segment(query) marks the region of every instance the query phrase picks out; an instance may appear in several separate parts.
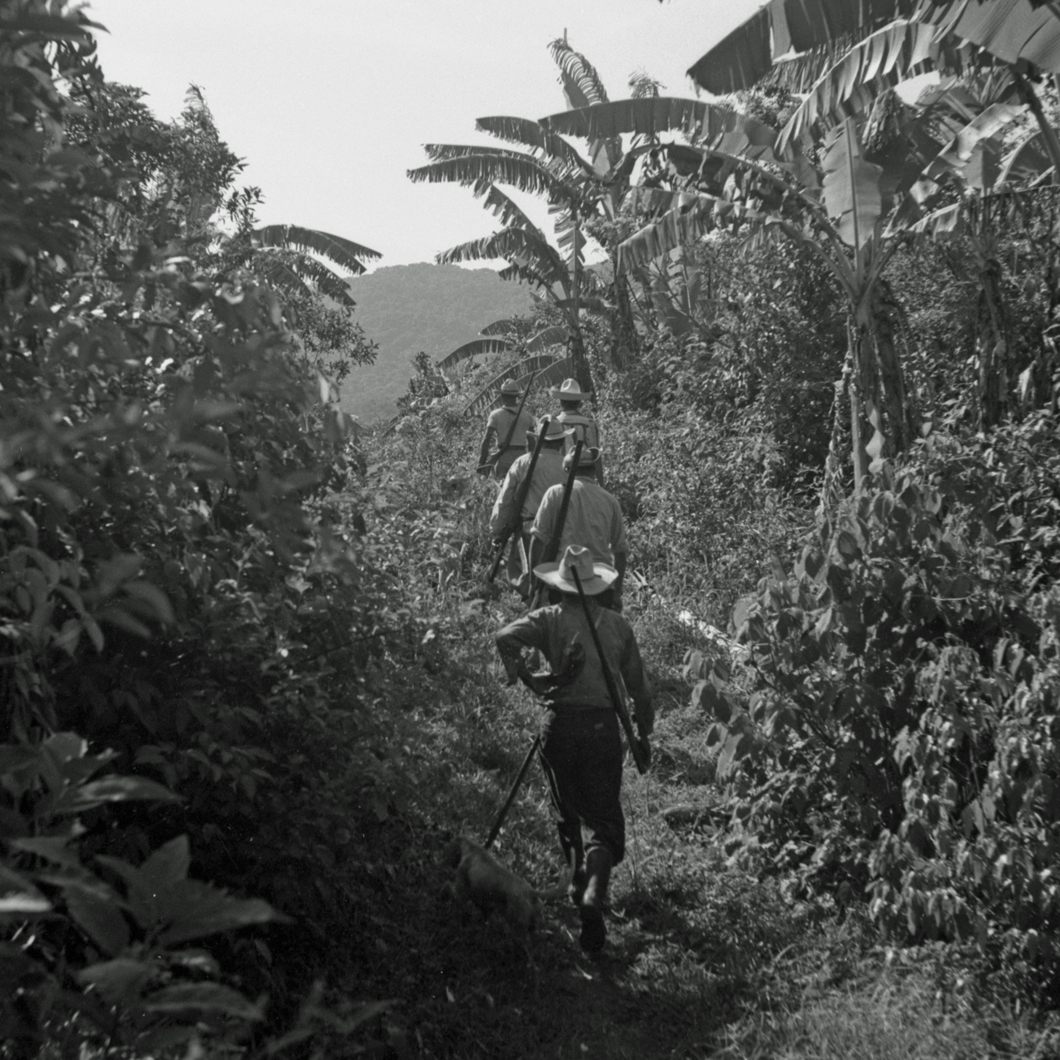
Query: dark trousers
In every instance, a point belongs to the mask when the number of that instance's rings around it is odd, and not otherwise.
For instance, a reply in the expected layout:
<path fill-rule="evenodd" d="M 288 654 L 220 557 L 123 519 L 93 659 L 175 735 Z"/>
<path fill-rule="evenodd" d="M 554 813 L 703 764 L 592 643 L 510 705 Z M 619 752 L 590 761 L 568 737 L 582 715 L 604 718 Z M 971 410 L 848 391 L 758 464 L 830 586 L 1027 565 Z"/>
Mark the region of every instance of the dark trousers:
<path fill-rule="evenodd" d="M 623 752 L 618 720 L 613 708 L 551 712 L 543 734 L 542 755 L 553 805 L 558 816 L 557 824 L 561 845 L 569 865 L 578 870 L 584 866 L 586 854 L 598 847 L 606 848 L 617 865 L 624 856 L 624 817 L 620 802 Z"/>

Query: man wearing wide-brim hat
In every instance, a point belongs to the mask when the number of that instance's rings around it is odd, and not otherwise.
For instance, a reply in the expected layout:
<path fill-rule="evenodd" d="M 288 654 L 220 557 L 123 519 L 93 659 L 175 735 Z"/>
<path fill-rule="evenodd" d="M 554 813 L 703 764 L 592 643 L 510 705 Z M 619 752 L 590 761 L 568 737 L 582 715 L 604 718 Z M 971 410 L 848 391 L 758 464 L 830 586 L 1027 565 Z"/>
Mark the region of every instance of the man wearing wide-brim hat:
<path fill-rule="evenodd" d="M 521 407 L 524 390 L 513 380 L 508 379 L 503 382 L 500 389 L 501 406 L 490 412 L 480 447 L 478 468 L 483 470 L 492 464 L 492 478 L 502 481 L 516 458 L 524 451 L 524 434 L 534 428 L 534 420 L 530 413 Z"/>
<path fill-rule="evenodd" d="M 496 635 L 496 644 L 511 683 L 517 678 L 524 651 L 535 649 L 544 655 L 553 673 L 571 675 L 548 694 L 549 708 L 542 732 L 542 754 L 553 803 L 559 815 L 559 839 L 572 873 L 571 896 L 582 914 L 581 947 L 592 954 L 603 948 L 606 935 L 603 913 L 611 871 L 624 857 L 624 818 L 620 800 L 623 754 L 619 723 L 588 622 L 594 623 L 605 660 L 612 674 L 620 674 L 635 707 L 633 721 L 643 742 L 652 731 L 654 720 L 652 693 L 632 628 L 624 617 L 600 606 L 597 598 L 614 584 L 619 572 L 605 563 L 594 563 L 589 549 L 571 544 L 557 562 L 535 566 L 534 574 L 559 594 L 558 604 L 538 609 L 504 627 Z M 588 600 L 584 609 L 577 593 L 575 570 Z"/>
<path fill-rule="evenodd" d="M 559 556 L 568 545 L 577 544 L 590 548 L 594 561 L 616 567 L 617 574 L 612 595 L 612 606 L 619 611 L 622 606 L 622 589 L 628 549 L 623 516 L 618 500 L 595 481 L 595 469 L 601 453 L 597 448 L 582 449 L 572 488 L 568 508 L 555 554 Z M 531 564 L 540 560 L 558 527 L 563 497 L 563 485 L 549 487 L 543 496 L 531 529 Z M 570 472 L 574 454 L 573 450 L 564 457 L 564 471 Z"/>
<path fill-rule="evenodd" d="M 563 445 L 571 431 L 551 417 L 544 417 L 542 424 L 547 421 L 546 431 L 530 483 L 519 514 L 519 534 L 513 534 L 507 568 L 509 580 L 526 600 L 530 594 L 530 570 L 529 561 L 530 531 L 540 503 L 546 491 L 553 485 L 562 485 L 565 480 L 563 465 Z M 521 487 L 529 472 L 533 453 L 523 453 L 512 463 L 496 499 L 490 518 L 490 532 L 496 544 L 513 521 L 515 514 L 514 509 Z M 526 434 L 527 445 L 532 449 L 536 443 L 537 431 Z"/>
<path fill-rule="evenodd" d="M 567 427 L 572 429 L 573 433 L 565 448 L 565 452 L 571 451 L 580 439 L 586 448 L 601 448 L 599 427 L 594 417 L 588 412 L 582 410 L 582 403 L 592 397 L 591 392 L 582 391 L 577 380 L 573 378 L 567 378 L 560 385 L 551 387 L 549 392 L 552 397 L 560 401 L 561 410 L 555 417 Z M 594 476 L 599 484 L 604 486 L 603 461 L 598 461 L 594 468 Z"/>

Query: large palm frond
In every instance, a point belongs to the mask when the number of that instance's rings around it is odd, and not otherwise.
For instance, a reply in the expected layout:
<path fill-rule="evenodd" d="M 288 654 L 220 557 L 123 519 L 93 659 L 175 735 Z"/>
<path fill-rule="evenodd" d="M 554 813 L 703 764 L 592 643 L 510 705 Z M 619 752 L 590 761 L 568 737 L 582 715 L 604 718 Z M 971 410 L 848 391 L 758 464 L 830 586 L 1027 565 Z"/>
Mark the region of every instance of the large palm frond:
<path fill-rule="evenodd" d="M 565 38 L 553 41 L 549 47 L 553 58 L 560 70 L 560 78 L 568 108 L 573 109 L 608 103 L 608 96 L 598 73 L 584 55 L 573 50 Z M 621 142 L 613 137 L 590 140 L 590 161 L 593 168 L 598 174 L 602 175 L 614 169 L 620 161 L 622 153 Z"/>
<path fill-rule="evenodd" d="M 556 282 L 566 285 L 568 281 L 566 266 L 558 251 L 547 242 L 539 230 L 512 226 L 490 235 L 458 245 L 437 255 L 436 259 L 439 264 L 454 263 L 466 261 L 502 258 L 520 270 L 520 277 L 529 279 L 531 274 L 536 278 L 533 282 L 538 282 L 549 288 Z"/>
<path fill-rule="evenodd" d="M 702 101 L 672 97 L 654 97 L 622 100 L 558 113 L 541 119 L 541 125 L 558 133 L 590 139 L 616 138 L 626 133 L 655 139 L 662 132 L 679 132 L 688 138 L 705 142 L 713 142 L 726 134 L 740 130 L 752 143 L 771 147 L 777 133 L 767 125 L 750 116 L 737 114 L 730 108 Z"/>
<path fill-rule="evenodd" d="M 806 52 L 848 35 L 856 37 L 896 18 L 912 16 L 920 0 L 864 0 L 854 3 L 844 0 L 771 0 L 764 7 L 734 30 L 697 61 L 688 71 L 688 75 L 700 86 L 717 95 L 729 94 L 751 86 L 768 74 L 775 60 L 791 52 Z"/>
<path fill-rule="evenodd" d="M 534 355 L 523 360 L 514 366 L 507 368 L 488 382 L 462 410 L 464 416 L 478 416 L 492 405 L 496 404 L 500 397 L 500 387 L 506 380 L 513 379 L 522 387 L 528 383 L 531 374 L 536 373 L 535 381 L 539 378 L 542 370 L 548 370 L 557 359 L 549 355 Z"/>
<path fill-rule="evenodd" d="M 592 167 L 571 144 L 538 122 L 518 117 L 490 116 L 477 119 L 475 127 L 500 139 L 538 150 L 548 158 L 558 161 L 566 171 L 594 172 Z"/>
<path fill-rule="evenodd" d="M 428 155 L 438 159 L 427 165 L 406 171 L 408 178 L 414 182 L 441 183 L 457 183 L 471 188 L 476 196 L 485 195 L 495 183 L 505 184 L 527 193 L 544 195 L 552 202 L 568 202 L 574 193 L 571 187 L 534 156 L 486 147 L 463 147 L 456 145 L 424 145 Z"/>
<path fill-rule="evenodd" d="M 881 91 L 917 74 L 934 68 L 939 52 L 933 27 L 906 20 L 899 20 L 874 32 L 851 48 L 838 60 L 823 71 L 781 131 L 777 144 L 778 152 L 783 153 L 788 145 L 806 137 L 815 127 L 822 131 L 848 115 L 865 111 Z"/>
<path fill-rule="evenodd" d="M 295 225 L 268 225 L 254 231 L 253 238 L 261 246 L 293 250 L 305 254 L 317 254 L 343 269 L 355 274 L 362 274 L 366 268 L 362 259 L 377 259 L 381 257 L 381 253 L 336 235 Z"/>
<path fill-rule="evenodd" d="M 552 41 L 549 45 L 549 50 L 560 71 L 560 79 L 568 105 L 572 109 L 608 102 L 608 95 L 599 75 L 591 63 L 582 54 L 572 50 L 565 37 Z"/>
<path fill-rule="evenodd" d="M 509 351 L 513 348 L 509 340 L 497 338 L 488 337 L 473 340 L 458 347 L 436 363 L 437 370 L 444 372 L 463 361 L 477 356 L 490 355 Z"/>
<path fill-rule="evenodd" d="M 1060 73 L 1060 11 L 1055 4 L 1043 4 L 1036 0 L 877 0 L 772 0 L 701 57 L 687 72 L 698 85 L 715 94 L 726 94 L 750 87 L 769 74 L 775 62 L 790 53 L 816 53 L 810 60 L 828 66 L 840 56 L 829 47 L 845 51 L 868 33 L 896 19 L 911 19 L 933 26 L 941 39 L 946 33 L 968 41 L 1005 62 L 1016 63 L 1022 59 L 1049 73 Z M 795 84 L 788 73 L 788 84 L 796 91 L 805 90 L 809 83 Z M 817 65 L 813 81 L 823 72 L 823 65 Z"/>

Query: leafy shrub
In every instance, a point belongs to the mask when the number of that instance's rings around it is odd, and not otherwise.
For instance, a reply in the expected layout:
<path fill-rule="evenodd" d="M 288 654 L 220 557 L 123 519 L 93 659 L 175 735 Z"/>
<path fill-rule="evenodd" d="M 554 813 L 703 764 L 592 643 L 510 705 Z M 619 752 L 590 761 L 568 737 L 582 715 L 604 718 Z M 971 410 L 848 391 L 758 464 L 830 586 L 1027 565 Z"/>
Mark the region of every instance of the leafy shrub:
<path fill-rule="evenodd" d="M 1057 560 L 1055 511 L 1060 457 L 1055 416 L 1046 410 L 988 437 L 932 437 L 923 442 L 901 470 L 885 471 L 877 484 L 845 504 L 804 550 L 791 579 L 765 579 L 756 594 L 739 602 L 732 616 L 747 657 L 731 674 L 727 663 L 689 656 L 689 674 L 698 678 L 693 698 L 714 716 L 719 776 L 729 778 L 733 817 L 781 864 L 798 866 L 808 885 L 868 887 L 875 919 L 891 931 L 922 938 L 964 938 L 989 951 L 1056 970 L 1057 863 L 1057 706 L 1060 599 L 1052 583 Z"/>
<path fill-rule="evenodd" d="M 0 945 L 0 967 L 5 988 L 0 997 L 0 1050 L 6 1056 L 33 1056 L 45 1042 L 98 1049 L 166 1050 L 207 1041 L 213 1046 L 241 1041 L 263 1010 L 224 980 L 217 962 L 205 951 L 188 947 L 188 942 L 277 918 L 265 901 L 233 899 L 217 888 L 188 878 L 190 854 L 186 835 L 171 840 L 137 866 L 111 855 L 85 856 L 93 844 L 92 829 L 104 823 L 106 806 L 129 800 L 172 803 L 176 798 L 165 788 L 146 779 L 112 774 L 97 776 L 113 755 L 87 756 L 87 742 L 70 733 L 56 733 L 35 746 L 0 744 L 0 919 L 6 938 Z"/>

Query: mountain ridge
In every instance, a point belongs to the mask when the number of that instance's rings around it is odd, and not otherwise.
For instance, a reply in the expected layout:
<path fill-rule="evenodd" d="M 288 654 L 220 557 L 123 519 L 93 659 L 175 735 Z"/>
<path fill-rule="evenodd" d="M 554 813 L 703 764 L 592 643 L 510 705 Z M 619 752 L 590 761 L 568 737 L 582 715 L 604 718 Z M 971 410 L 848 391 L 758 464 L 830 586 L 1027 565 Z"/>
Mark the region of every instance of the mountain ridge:
<path fill-rule="evenodd" d="M 496 320 L 529 313 L 532 304 L 528 286 L 501 280 L 497 272 L 489 268 L 467 269 L 455 265 L 417 264 L 384 266 L 349 281 L 349 288 L 356 305 L 354 317 L 369 338 L 380 346 L 374 365 L 354 367 L 339 391 L 341 407 L 365 425 L 387 419 L 396 414 L 396 400 L 404 394 L 413 373 L 412 360 L 421 349 L 434 361 L 481 334 L 481 329 Z"/>

